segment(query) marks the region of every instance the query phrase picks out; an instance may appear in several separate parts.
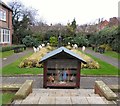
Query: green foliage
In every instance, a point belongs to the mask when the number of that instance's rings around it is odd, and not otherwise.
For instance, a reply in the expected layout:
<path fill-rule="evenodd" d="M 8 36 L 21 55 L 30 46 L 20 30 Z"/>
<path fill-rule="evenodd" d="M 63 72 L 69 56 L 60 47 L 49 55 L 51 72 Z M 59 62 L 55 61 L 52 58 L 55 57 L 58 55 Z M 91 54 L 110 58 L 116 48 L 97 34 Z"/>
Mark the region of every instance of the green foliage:
<path fill-rule="evenodd" d="M 77 27 L 75 18 L 74 18 L 71 24 L 72 29 L 75 31 L 76 27 Z"/>
<path fill-rule="evenodd" d="M 35 15 L 35 10 L 33 9 L 27 8 L 19 1 L 14 1 L 16 2 L 11 1 L 10 3 L 9 1 L 9 5 L 13 11 L 12 17 L 13 29 L 14 30 L 13 35 L 13 40 L 12 40 L 14 44 L 20 44 L 22 43 L 22 39 L 26 36 L 31 35 L 32 33 L 29 27 L 31 25 L 35 18 L 34 18 L 36 14 Z"/>
<path fill-rule="evenodd" d="M 3 52 L 13 50 L 14 46 L 4 46 L 6 47 L 2 47 L 0 50 L 0 52 Z"/>
<path fill-rule="evenodd" d="M 105 44 L 108 44 L 111 48 L 112 46 L 112 50 L 119 52 L 120 52 L 120 42 L 118 40 L 120 36 L 119 37 L 120 33 L 119 34 L 120 30 L 120 27 L 108 27 L 96 33 L 92 36 L 89 38 L 90 45 L 91 44 L 95 44 L 97 46 Z"/>
<path fill-rule="evenodd" d="M 76 34 L 76 29 L 77 25 L 76 24 L 76 20 L 74 18 L 73 20 L 70 25 L 70 23 L 67 24 L 66 29 L 67 29 L 66 33 L 67 37 L 74 37 Z"/>
<path fill-rule="evenodd" d="M 112 51 L 112 49 L 108 44 L 105 44 L 98 46 L 104 49 L 106 50 L 104 51 Z"/>
<path fill-rule="evenodd" d="M 71 44 L 77 44 L 77 45 L 82 47 L 84 44 L 84 46 L 88 46 L 89 45 L 89 41 L 86 36 L 87 35 L 84 35 L 80 33 L 78 34 L 74 37 L 73 36 L 71 37 L 67 37 L 62 40 L 64 40 L 64 44 L 67 45 L 68 43 L 69 41 L 70 43 Z"/>
<path fill-rule="evenodd" d="M 35 32 L 31 35 L 38 40 L 40 42 L 44 41 L 44 39 L 45 39 L 43 34 L 40 32 Z"/>
<path fill-rule="evenodd" d="M 73 43 L 73 37 L 66 37 L 63 39 L 64 43 L 63 41 L 64 45 L 68 45 L 68 42 Z"/>
<path fill-rule="evenodd" d="M 77 35 L 75 38 L 74 36 L 73 43 L 77 44 L 77 45 L 82 47 L 83 46 L 88 46 L 89 44 L 89 42 L 87 38 L 85 37 L 87 36 L 81 35 Z"/>
<path fill-rule="evenodd" d="M 39 43 L 40 44 L 38 40 L 32 37 L 28 36 L 25 37 L 25 39 L 24 37 L 22 41 L 23 43 L 24 44 L 28 47 L 32 47 L 33 46 L 38 47 Z"/>
<path fill-rule="evenodd" d="M 13 50 L 15 48 L 25 48 L 27 46 L 23 45 L 14 45 L 10 46 L 5 46 L 0 49 L 0 52 L 3 52 Z"/>
<path fill-rule="evenodd" d="M 53 46 L 57 46 L 58 42 L 57 37 L 53 36 L 53 38 L 51 35 L 50 40 L 50 44 Z"/>
<path fill-rule="evenodd" d="M 29 18 L 27 16 L 23 15 L 23 19 L 20 21 L 19 21 L 15 24 L 13 36 L 13 43 L 20 44 L 22 43 L 22 39 L 26 36 L 32 35 L 32 31 L 28 28 L 29 22 Z M 18 23 L 18 24 L 17 25 L 17 23 Z"/>

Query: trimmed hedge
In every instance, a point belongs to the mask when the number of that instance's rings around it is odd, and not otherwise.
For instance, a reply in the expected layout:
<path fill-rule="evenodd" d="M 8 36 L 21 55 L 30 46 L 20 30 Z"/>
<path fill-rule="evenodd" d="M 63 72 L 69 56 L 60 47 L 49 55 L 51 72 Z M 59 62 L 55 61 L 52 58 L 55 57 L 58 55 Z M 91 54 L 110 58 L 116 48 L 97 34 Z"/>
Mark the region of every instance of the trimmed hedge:
<path fill-rule="evenodd" d="M 16 48 L 22 48 L 26 49 L 26 46 L 24 45 L 13 45 L 11 46 L 7 46 L 1 47 L 0 52 L 3 52 L 13 50 Z"/>

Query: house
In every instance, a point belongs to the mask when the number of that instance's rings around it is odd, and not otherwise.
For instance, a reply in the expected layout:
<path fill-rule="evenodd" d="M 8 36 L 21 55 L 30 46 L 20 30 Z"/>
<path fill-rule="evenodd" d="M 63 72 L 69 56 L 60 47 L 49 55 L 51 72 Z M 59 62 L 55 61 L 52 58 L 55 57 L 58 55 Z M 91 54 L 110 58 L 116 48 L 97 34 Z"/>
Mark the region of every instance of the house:
<path fill-rule="evenodd" d="M 113 17 L 109 19 L 109 26 L 111 27 L 112 26 L 116 26 L 120 25 L 120 18 L 114 17 Z"/>
<path fill-rule="evenodd" d="M 120 25 L 120 18 L 114 17 L 110 18 L 109 17 L 109 21 L 105 20 L 100 22 L 98 25 L 98 31 L 102 30 L 106 27 L 111 27 Z"/>
<path fill-rule="evenodd" d="M 12 9 L 7 6 L 4 2 L 0 1 L 0 6 L 1 4 L 0 9 L 0 45 L 11 45 L 12 43 L 12 35 L 13 31 L 12 26 L 12 11 L 13 13 Z"/>
<path fill-rule="evenodd" d="M 80 86 L 80 75 L 81 63 L 85 63 L 86 64 L 85 60 L 84 60 L 78 55 L 64 47 L 61 47 L 57 49 L 52 51 L 47 54 L 41 59 L 39 63 L 43 63 L 44 70 L 43 85 L 44 88 L 49 87 L 65 87 L 69 88 L 68 87 L 72 88 L 74 87 L 79 88 Z"/>
<path fill-rule="evenodd" d="M 106 20 L 102 21 L 101 22 L 98 26 L 99 31 L 103 29 L 109 25 L 109 22 Z"/>

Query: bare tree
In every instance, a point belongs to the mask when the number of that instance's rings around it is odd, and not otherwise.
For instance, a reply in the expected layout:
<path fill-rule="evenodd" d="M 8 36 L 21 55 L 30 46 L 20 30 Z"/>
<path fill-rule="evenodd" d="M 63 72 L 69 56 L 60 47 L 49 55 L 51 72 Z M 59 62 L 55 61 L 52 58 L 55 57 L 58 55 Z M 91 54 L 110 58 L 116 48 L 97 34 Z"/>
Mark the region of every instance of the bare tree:
<path fill-rule="evenodd" d="M 12 19 L 13 25 L 13 27 L 16 21 L 17 23 L 20 19 L 22 15 L 22 11 L 24 7 L 24 5 L 19 1 L 20 2 L 16 1 L 12 1 L 8 3 L 10 4 L 9 5 L 13 11 Z"/>
<path fill-rule="evenodd" d="M 18 0 L 14 1 L 10 1 L 9 4 L 9 5 L 13 11 L 12 19 L 14 32 L 13 35 L 13 43 L 21 43 L 22 39 L 25 37 L 25 33 L 26 35 L 29 34 L 30 31 L 28 31 L 29 29 L 29 25 L 31 25 L 35 23 L 35 17 L 37 13 L 37 10 L 36 10 L 32 8 L 27 8 Z"/>

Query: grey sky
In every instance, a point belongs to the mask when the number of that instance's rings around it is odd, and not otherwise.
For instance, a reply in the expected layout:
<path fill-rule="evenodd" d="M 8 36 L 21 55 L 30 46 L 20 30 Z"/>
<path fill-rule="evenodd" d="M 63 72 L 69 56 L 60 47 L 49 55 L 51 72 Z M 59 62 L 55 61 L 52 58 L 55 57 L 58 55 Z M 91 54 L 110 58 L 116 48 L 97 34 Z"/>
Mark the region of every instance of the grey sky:
<path fill-rule="evenodd" d="M 39 16 L 48 24 L 52 23 L 53 24 L 59 23 L 66 24 L 67 24 L 68 20 L 70 22 L 75 18 L 77 22 L 77 24 L 82 25 L 80 24 L 93 23 L 95 20 L 96 22 L 98 18 L 103 18 L 108 20 L 109 18 L 113 17 L 117 17 L 118 15 L 118 1 L 120 0 L 21 0 L 24 5 L 28 7 L 32 7 L 38 10 Z M 6 3 L 11 0 L 3 0 Z M 12 0 L 13 1 L 15 0 Z"/>

